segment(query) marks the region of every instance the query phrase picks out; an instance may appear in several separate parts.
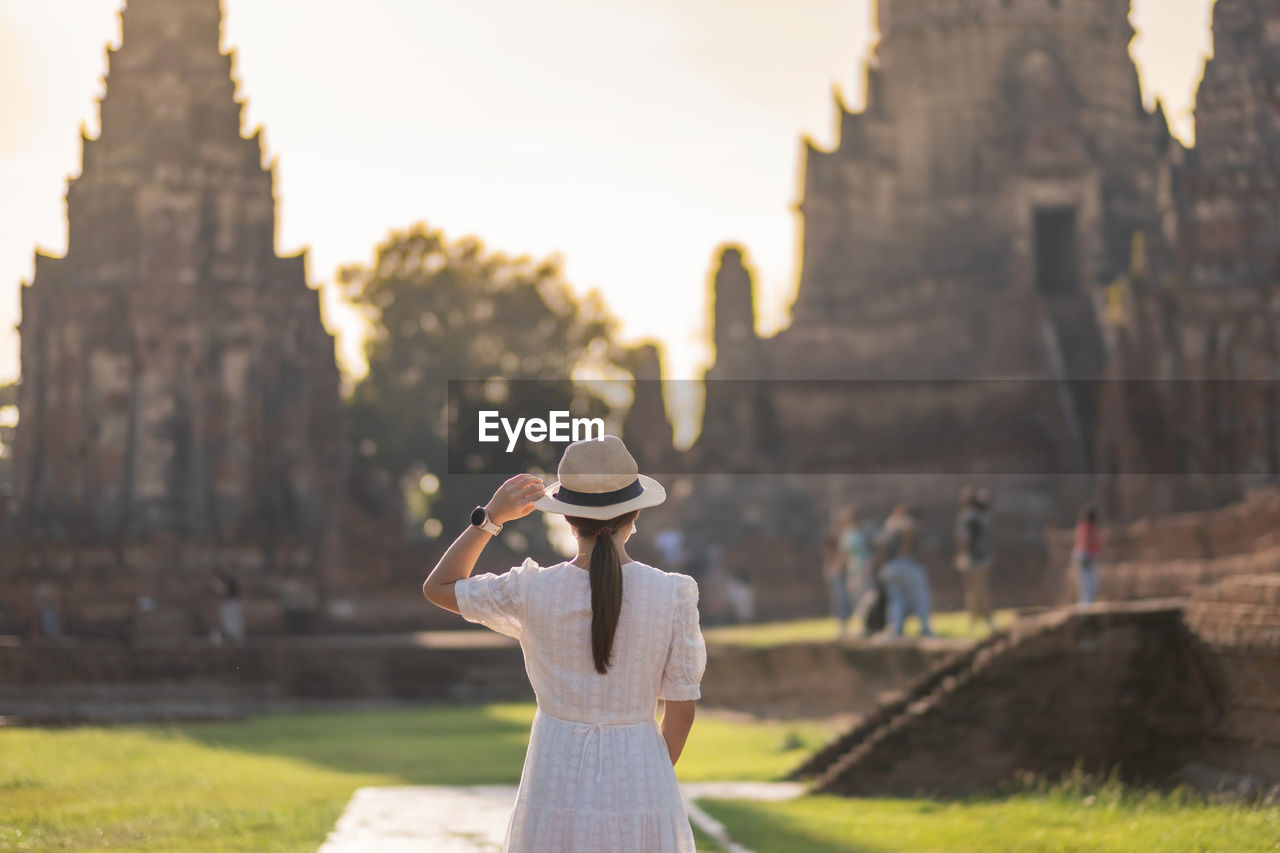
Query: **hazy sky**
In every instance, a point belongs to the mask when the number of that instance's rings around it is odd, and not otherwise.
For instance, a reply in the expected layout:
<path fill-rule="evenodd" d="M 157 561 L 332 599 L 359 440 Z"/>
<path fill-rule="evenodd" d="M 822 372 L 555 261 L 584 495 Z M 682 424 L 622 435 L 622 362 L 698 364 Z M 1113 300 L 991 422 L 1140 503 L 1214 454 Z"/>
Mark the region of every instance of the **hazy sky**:
<path fill-rule="evenodd" d="M 327 288 L 340 264 L 365 261 L 389 230 L 423 219 L 455 236 L 471 233 L 510 253 L 563 254 L 569 278 L 579 290 L 600 289 L 623 322 L 627 339 L 661 338 L 670 376 L 695 376 L 707 359 L 707 277 L 715 247 L 726 240 L 744 243 L 758 275 L 762 324 L 767 332 L 784 325 L 797 271 L 795 215 L 801 134 L 832 142 L 832 84 L 842 86 L 853 105 L 861 102 L 860 66 L 873 39 L 870 0 L 365 0 L 226 0 L 225 47 L 237 49 L 241 95 L 249 100 L 246 129 L 265 124 L 269 156 L 278 157 L 279 251 L 310 247 L 310 282 L 326 287 L 327 322 L 338 333 L 343 365 L 358 363 L 357 324 Z M 18 375 L 19 283 L 30 279 L 34 247 L 60 254 L 66 249 L 65 181 L 79 169 L 79 124 L 95 131 L 106 43 L 119 41 L 118 0 L 0 0 L 0 382 Z M 1210 0 L 1134 0 L 1135 54 L 1149 101 L 1162 96 L 1179 135 L 1190 139 L 1190 104 L 1209 44 Z"/>

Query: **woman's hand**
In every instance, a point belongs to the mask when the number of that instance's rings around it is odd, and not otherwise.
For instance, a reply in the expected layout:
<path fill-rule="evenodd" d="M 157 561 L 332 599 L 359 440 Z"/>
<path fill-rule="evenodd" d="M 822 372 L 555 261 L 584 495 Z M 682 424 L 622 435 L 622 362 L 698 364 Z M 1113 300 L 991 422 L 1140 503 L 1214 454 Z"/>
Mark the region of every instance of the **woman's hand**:
<path fill-rule="evenodd" d="M 499 487 L 485 507 L 489 516 L 495 523 L 500 524 L 526 516 L 534 510 L 533 503 L 544 495 L 544 480 L 530 474 L 519 474 L 509 479 Z"/>

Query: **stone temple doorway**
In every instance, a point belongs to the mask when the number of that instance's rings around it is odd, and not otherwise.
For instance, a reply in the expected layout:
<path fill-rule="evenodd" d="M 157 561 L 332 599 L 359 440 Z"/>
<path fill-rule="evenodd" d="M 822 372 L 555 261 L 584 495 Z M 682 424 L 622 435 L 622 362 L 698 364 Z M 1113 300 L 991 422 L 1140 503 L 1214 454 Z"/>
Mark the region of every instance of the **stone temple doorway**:
<path fill-rule="evenodd" d="M 1077 212 L 1075 207 L 1063 206 L 1036 209 L 1034 218 L 1035 238 L 1035 273 L 1037 286 L 1042 295 L 1051 299 L 1069 297 L 1077 293 L 1079 288 L 1077 225 Z"/>
<path fill-rule="evenodd" d="M 1044 306 L 1043 333 L 1051 368 L 1072 438 L 1075 462 L 1069 470 L 1084 474 L 1092 469 L 1094 435 L 1098 413 L 1098 383 L 1105 365 L 1105 350 L 1092 296 L 1081 280 L 1078 211 L 1075 205 L 1056 205 L 1035 208 L 1032 222 L 1034 230 L 1034 267 L 1036 287 Z"/>

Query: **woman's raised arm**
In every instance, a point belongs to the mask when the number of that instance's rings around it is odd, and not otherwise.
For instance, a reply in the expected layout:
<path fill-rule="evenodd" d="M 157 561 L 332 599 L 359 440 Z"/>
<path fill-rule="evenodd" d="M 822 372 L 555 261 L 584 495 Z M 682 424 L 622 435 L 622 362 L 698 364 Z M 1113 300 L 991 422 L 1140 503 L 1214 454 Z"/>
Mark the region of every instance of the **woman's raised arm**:
<path fill-rule="evenodd" d="M 423 596 L 433 604 L 456 613 L 459 612 L 454 584 L 470 576 L 481 553 L 492 535 L 477 526 L 469 525 L 450 546 L 430 573 L 423 585 Z M 533 502 L 544 496 L 544 481 L 537 477 L 527 474 L 519 474 L 503 483 L 485 507 L 490 519 L 500 525 L 526 516 L 533 511 Z"/>

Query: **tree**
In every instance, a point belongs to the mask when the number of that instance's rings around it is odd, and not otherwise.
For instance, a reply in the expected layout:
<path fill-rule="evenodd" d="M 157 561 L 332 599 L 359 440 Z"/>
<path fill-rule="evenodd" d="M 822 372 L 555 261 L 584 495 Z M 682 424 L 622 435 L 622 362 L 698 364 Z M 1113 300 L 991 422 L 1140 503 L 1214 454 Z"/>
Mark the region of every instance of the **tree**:
<path fill-rule="evenodd" d="M 491 475 L 538 469 L 554 472 L 561 446 L 523 442 L 507 455 L 504 442 L 478 464 L 469 441 L 475 430 L 468 420 L 481 405 L 521 415 L 567 409 L 581 416 L 608 416 L 608 405 L 574 378 L 586 369 L 596 374 L 616 370 L 620 355 L 610 343 L 615 324 L 596 294 L 579 303 L 563 278 L 558 259 L 536 260 L 487 251 L 477 238 L 448 241 L 442 232 L 421 224 L 393 233 L 377 248 L 372 266 L 352 266 L 339 271 L 339 281 L 350 301 L 361 310 L 371 327 L 366 349 L 368 372 L 356 386 L 348 402 L 357 482 L 362 483 L 364 505 L 382 512 L 402 499 L 419 526 L 437 509 L 446 515 L 438 520 L 452 528 L 496 486 L 496 477 L 465 476 L 479 467 Z M 381 483 L 384 496 L 380 497 L 370 483 Z"/>

